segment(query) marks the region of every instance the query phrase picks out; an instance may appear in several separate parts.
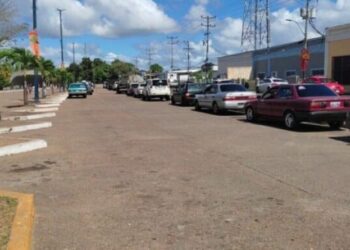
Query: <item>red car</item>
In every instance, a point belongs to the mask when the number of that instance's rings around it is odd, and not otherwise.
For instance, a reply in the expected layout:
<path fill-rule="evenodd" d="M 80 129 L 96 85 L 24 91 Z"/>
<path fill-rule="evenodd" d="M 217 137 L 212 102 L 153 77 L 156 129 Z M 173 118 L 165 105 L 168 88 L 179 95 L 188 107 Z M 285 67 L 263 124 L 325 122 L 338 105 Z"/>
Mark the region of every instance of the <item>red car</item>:
<path fill-rule="evenodd" d="M 337 82 L 327 78 L 324 76 L 316 75 L 304 80 L 303 83 L 308 83 L 323 84 L 325 85 L 334 91 L 338 94 L 341 95 L 345 94 L 345 90 L 344 86 L 343 86 Z"/>
<path fill-rule="evenodd" d="M 271 88 L 270 90 L 263 94 L 263 96 L 257 100 L 248 102 L 245 106 L 246 119 L 249 121 L 255 121 L 259 118 L 264 118 L 272 120 L 277 120 L 284 121 L 285 126 L 289 129 L 295 129 L 302 122 L 327 122 L 330 126 L 332 128 L 336 129 L 342 126 L 347 118 L 347 113 L 350 112 L 350 97 L 337 95 L 337 94 L 324 85 L 316 84 L 298 84 L 294 85 L 284 85 Z"/>

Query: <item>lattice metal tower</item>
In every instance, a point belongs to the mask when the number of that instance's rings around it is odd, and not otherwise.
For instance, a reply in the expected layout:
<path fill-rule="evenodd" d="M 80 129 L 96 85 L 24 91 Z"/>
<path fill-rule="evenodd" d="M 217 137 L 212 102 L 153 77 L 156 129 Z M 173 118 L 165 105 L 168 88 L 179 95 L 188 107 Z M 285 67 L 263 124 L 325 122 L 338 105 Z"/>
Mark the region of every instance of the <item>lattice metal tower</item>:
<path fill-rule="evenodd" d="M 270 43 L 270 31 L 269 0 L 244 0 L 244 8 L 243 21 L 241 43 L 242 49 L 245 51 L 261 49 L 262 48 L 269 47 Z"/>

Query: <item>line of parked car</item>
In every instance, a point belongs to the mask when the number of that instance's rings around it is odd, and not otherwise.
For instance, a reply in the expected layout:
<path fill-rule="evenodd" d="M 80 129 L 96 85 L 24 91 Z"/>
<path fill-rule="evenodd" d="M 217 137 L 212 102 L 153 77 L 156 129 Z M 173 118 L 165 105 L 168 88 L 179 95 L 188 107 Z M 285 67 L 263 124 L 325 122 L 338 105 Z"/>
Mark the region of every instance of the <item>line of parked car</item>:
<path fill-rule="evenodd" d="M 261 82 L 257 86 L 258 93 L 248 90 L 242 85 L 230 80 L 218 80 L 210 84 L 204 84 L 188 82 L 176 88 L 171 89 L 166 81 L 157 78 L 153 79 L 149 79 L 145 82 L 139 83 L 133 83 L 129 85 L 116 86 L 116 91 L 118 94 L 122 93 L 139 98 L 145 101 L 149 101 L 156 98 L 160 100 L 170 100 L 173 105 L 193 106 L 198 111 L 204 109 L 212 111 L 215 114 L 219 114 L 229 111 L 235 111 L 244 112 L 248 122 L 256 122 L 260 120 L 282 121 L 287 129 L 296 129 L 300 123 L 305 122 L 328 123 L 331 128 L 336 129 L 341 128 L 349 115 L 350 109 L 350 96 L 344 96 L 345 90 L 343 86 L 320 76 L 316 76 L 310 78 L 299 84 L 290 84 L 282 79 L 274 78 L 268 78 Z"/>

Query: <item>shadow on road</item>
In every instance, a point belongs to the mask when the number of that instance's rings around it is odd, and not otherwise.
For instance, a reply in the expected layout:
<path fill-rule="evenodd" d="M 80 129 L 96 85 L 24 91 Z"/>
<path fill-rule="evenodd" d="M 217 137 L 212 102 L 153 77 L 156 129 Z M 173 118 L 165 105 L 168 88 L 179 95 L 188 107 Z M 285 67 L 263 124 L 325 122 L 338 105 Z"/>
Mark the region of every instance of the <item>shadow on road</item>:
<path fill-rule="evenodd" d="M 346 129 L 333 129 L 328 126 L 329 125 L 325 125 L 314 123 L 301 123 L 298 128 L 294 130 L 290 130 L 286 128 L 282 122 L 274 121 L 266 121 L 262 120 L 255 123 L 252 123 L 258 126 L 263 126 L 270 127 L 278 129 L 292 131 L 302 133 L 316 133 L 334 131 L 343 131 Z M 238 119 L 238 121 L 249 123 L 247 120 L 243 119 Z"/>
<path fill-rule="evenodd" d="M 330 139 L 331 139 L 342 142 L 347 143 L 350 147 L 350 136 L 344 136 L 340 137 L 330 137 Z"/>

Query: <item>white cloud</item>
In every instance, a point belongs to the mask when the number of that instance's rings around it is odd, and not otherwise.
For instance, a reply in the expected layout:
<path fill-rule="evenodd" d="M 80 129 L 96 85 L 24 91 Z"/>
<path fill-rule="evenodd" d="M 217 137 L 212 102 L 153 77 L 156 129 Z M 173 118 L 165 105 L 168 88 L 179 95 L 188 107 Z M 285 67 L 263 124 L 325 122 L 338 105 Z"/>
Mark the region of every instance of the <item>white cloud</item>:
<path fill-rule="evenodd" d="M 38 29 L 41 35 L 55 37 L 59 36 L 59 20 L 57 8 L 66 9 L 63 13 L 63 19 L 64 33 L 66 36 L 90 34 L 106 37 L 116 37 L 160 33 L 170 33 L 178 30 L 177 23 L 163 12 L 153 0 L 87 0 L 83 1 L 77 0 L 60 0 L 59 2 L 50 0 L 40 0 L 38 3 Z M 31 0 L 22 1 L 16 0 L 18 5 L 23 9 L 27 10 L 26 16 L 29 18 L 31 14 Z"/>

